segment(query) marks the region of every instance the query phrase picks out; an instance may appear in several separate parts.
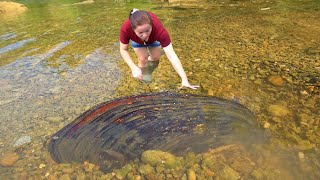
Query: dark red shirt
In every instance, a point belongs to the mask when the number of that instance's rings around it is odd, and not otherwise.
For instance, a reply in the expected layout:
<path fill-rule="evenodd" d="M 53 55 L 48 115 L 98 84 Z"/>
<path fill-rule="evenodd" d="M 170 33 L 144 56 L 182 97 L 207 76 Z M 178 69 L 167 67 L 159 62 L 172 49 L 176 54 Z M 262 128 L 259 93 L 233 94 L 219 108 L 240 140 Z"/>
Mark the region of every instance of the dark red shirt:
<path fill-rule="evenodd" d="M 164 47 L 168 46 L 171 42 L 170 37 L 168 33 L 164 27 L 155 14 L 149 12 L 150 15 L 152 20 L 152 30 L 148 40 L 146 43 L 149 44 L 151 44 L 156 41 L 159 41 L 162 47 Z M 134 41 L 140 44 L 144 44 L 144 43 L 135 33 L 132 28 L 129 18 L 123 23 L 123 24 L 120 31 L 120 41 L 124 44 L 128 44 L 130 40 Z"/>

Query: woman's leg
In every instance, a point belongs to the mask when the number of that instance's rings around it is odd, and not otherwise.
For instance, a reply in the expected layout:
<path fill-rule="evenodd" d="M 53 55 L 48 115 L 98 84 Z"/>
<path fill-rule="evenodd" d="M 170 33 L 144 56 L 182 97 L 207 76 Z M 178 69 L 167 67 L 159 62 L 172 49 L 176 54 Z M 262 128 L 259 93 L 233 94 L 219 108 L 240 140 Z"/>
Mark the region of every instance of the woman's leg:
<path fill-rule="evenodd" d="M 151 61 L 159 61 L 161 57 L 161 47 L 159 46 L 155 47 L 149 47 L 150 57 L 148 60 Z"/>
<path fill-rule="evenodd" d="M 138 67 L 142 68 L 147 66 L 148 54 L 147 48 L 145 47 L 140 47 L 136 48 L 133 48 L 137 56 L 138 60 Z"/>

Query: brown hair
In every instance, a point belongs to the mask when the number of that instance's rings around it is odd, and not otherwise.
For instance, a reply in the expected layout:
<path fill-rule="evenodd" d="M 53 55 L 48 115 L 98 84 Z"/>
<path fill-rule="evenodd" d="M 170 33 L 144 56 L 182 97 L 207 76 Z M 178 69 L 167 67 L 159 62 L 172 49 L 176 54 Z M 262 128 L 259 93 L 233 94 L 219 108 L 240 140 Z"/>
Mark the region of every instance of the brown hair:
<path fill-rule="evenodd" d="M 151 17 L 149 13 L 145 11 L 136 9 L 132 9 L 130 12 L 129 17 L 130 22 L 133 29 L 136 29 L 136 27 L 141 25 L 148 24 L 152 25 L 152 22 Z"/>

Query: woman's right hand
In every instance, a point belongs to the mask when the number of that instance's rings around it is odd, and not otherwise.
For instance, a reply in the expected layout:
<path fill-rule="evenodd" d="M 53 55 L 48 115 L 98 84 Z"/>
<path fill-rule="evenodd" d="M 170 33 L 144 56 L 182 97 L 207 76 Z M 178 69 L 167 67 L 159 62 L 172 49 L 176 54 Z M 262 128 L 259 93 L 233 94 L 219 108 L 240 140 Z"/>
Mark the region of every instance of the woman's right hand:
<path fill-rule="evenodd" d="M 132 70 L 132 75 L 133 77 L 138 79 L 141 80 L 142 80 L 142 73 L 141 69 L 137 66 L 135 66 Z"/>

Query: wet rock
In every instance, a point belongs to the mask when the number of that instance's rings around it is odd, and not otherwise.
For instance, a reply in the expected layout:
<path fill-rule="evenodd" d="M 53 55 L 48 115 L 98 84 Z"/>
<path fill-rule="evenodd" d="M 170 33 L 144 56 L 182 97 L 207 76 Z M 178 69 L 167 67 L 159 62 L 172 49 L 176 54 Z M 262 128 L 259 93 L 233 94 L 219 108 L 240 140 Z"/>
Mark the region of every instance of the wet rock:
<path fill-rule="evenodd" d="M 84 170 L 87 172 L 93 172 L 93 170 L 95 167 L 95 165 L 90 163 L 86 161 L 84 163 Z"/>
<path fill-rule="evenodd" d="M 254 75 L 252 73 L 249 77 L 250 80 L 255 80 L 256 79 Z"/>
<path fill-rule="evenodd" d="M 48 174 L 50 175 L 46 176 L 48 180 L 58 180 L 58 179 L 57 175 L 52 174 Z"/>
<path fill-rule="evenodd" d="M 0 1 L 0 14 L 15 15 L 17 15 L 23 13 L 27 11 L 27 7 L 26 7 L 22 4 L 17 3 L 13 2 L 2 1 L 1 3 Z"/>
<path fill-rule="evenodd" d="M 208 96 L 214 96 L 214 91 L 210 89 L 208 91 Z"/>
<path fill-rule="evenodd" d="M 19 174 L 19 178 L 17 179 L 22 180 L 27 180 L 28 178 L 28 173 L 24 171 L 25 172 L 23 172 Z"/>
<path fill-rule="evenodd" d="M 71 180 L 71 179 L 70 175 L 66 174 L 63 175 L 58 179 L 63 180 Z"/>
<path fill-rule="evenodd" d="M 154 173 L 154 168 L 148 164 L 147 165 L 143 165 L 139 167 L 138 171 L 143 175 L 145 175 L 149 174 Z"/>
<path fill-rule="evenodd" d="M 117 171 L 115 176 L 116 176 L 117 179 L 125 179 L 125 178 L 130 171 L 131 171 L 132 167 L 130 164 L 128 164 L 121 169 Z"/>
<path fill-rule="evenodd" d="M 160 165 L 155 166 L 157 167 L 155 168 L 157 173 L 161 173 L 166 169 L 164 167 L 159 164 Z"/>
<path fill-rule="evenodd" d="M 302 113 L 298 114 L 298 119 L 301 125 L 308 125 L 306 126 L 311 125 L 314 123 L 314 119 L 312 117 L 305 113 Z"/>
<path fill-rule="evenodd" d="M 79 180 L 85 180 L 86 178 L 86 174 L 83 172 L 78 172 L 76 176 L 76 179 Z M 108 175 L 105 175 L 100 178 L 105 179 L 112 179 L 110 178 L 104 177 Z"/>
<path fill-rule="evenodd" d="M 19 160 L 20 156 L 18 154 L 14 153 L 6 153 L 0 160 L 0 164 L 1 166 L 5 166 L 9 167 L 14 165 L 16 162 L 17 161 Z"/>
<path fill-rule="evenodd" d="M 288 115 L 290 112 L 288 108 L 284 106 L 280 105 L 270 105 L 267 109 L 268 112 L 274 116 L 278 117 L 282 117 Z"/>
<path fill-rule="evenodd" d="M 272 85 L 277 86 L 283 86 L 285 83 L 285 81 L 282 77 L 278 76 L 271 76 L 269 77 L 268 78 L 268 83 L 269 81 Z"/>
<path fill-rule="evenodd" d="M 23 145 L 31 143 L 32 139 L 30 136 L 23 136 L 21 137 L 15 142 L 13 146 L 15 147 L 19 147 Z"/>
<path fill-rule="evenodd" d="M 169 168 L 173 168 L 181 165 L 179 159 L 173 155 L 167 152 L 165 152 L 157 150 L 149 150 L 142 153 L 141 159 L 144 163 L 153 165 L 154 166 L 158 164 L 163 164 L 167 167 Z"/>
<path fill-rule="evenodd" d="M 316 145 L 307 140 L 301 140 L 297 143 L 300 143 L 298 145 L 298 149 L 303 151 L 308 150 L 310 150 L 314 148 L 315 146 Z"/>
<path fill-rule="evenodd" d="M 263 82 L 262 79 L 256 79 L 254 82 L 254 84 L 258 85 L 262 85 Z"/>
<path fill-rule="evenodd" d="M 271 123 L 265 122 L 263 127 L 266 129 L 270 128 L 271 125 L 269 124 Z"/>
<path fill-rule="evenodd" d="M 192 169 L 188 169 L 190 170 L 187 170 L 187 176 L 188 180 L 196 180 L 196 174 Z"/>
<path fill-rule="evenodd" d="M 219 172 L 219 175 L 221 178 L 222 179 L 230 180 L 239 179 L 240 177 L 239 173 L 234 170 L 230 167 L 229 166 L 225 166 L 222 171 Z"/>
<path fill-rule="evenodd" d="M 74 170 L 70 167 L 71 168 L 66 168 L 61 171 L 66 174 L 70 174 L 74 172 Z"/>
<path fill-rule="evenodd" d="M 40 164 L 39 167 L 41 169 L 46 167 L 46 165 L 44 164 Z"/>
<path fill-rule="evenodd" d="M 304 160 L 305 156 L 303 152 L 299 152 L 298 155 L 298 156 L 300 160 Z"/>
<path fill-rule="evenodd" d="M 273 117 L 271 120 L 276 123 L 280 123 L 281 121 L 281 119 L 277 117 Z"/>
<path fill-rule="evenodd" d="M 254 170 L 251 174 L 251 176 L 254 177 L 252 178 L 256 180 L 263 179 L 265 176 L 262 169 L 258 169 Z"/>

